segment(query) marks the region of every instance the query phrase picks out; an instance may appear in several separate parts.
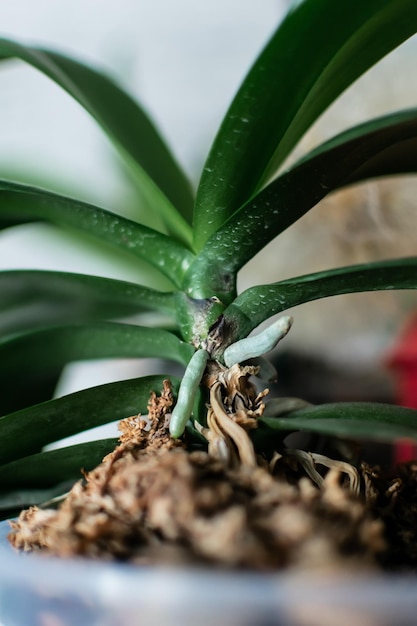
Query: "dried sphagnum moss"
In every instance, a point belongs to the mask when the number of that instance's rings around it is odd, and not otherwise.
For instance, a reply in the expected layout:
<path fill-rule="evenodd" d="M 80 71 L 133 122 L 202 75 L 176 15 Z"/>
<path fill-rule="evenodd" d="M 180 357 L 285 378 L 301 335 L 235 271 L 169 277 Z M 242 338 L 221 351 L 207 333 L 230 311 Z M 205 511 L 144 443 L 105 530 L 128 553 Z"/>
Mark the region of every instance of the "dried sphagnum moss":
<path fill-rule="evenodd" d="M 203 451 L 188 452 L 182 442 L 171 439 L 168 429 L 168 416 L 173 403 L 170 385 L 166 382 L 161 396 L 152 395 L 149 404 L 149 418 L 133 417 L 122 420 L 120 444 L 97 468 L 85 476 L 85 482 L 78 482 L 58 510 L 44 510 L 34 507 L 22 513 L 18 521 L 12 524 L 10 540 L 15 547 L 24 550 L 39 550 L 63 557 L 78 555 L 108 559 L 119 559 L 142 563 L 163 562 L 207 563 L 229 567 L 257 568 L 265 570 L 285 567 L 332 567 L 352 564 L 371 565 L 384 546 L 381 523 L 372 518 L 363 502 L 340 484 L 340 473 L 331 469 L 319 490 L 306 476 L 293 485 L 281 477 L 273 476 L 265 463 L 255 467 L 229 459 L 229 463 Z M 225 413 L 234 414 L 237 407 L 241 414 L 247 400 L 241 390 L 247 387 L 246 382 L 237 376 L 238 396 L 234 396 L 230 387 L 230 379 L 224 380 Z M 260 411 L 261 398 L 248 386 L 254 412 Z"/>

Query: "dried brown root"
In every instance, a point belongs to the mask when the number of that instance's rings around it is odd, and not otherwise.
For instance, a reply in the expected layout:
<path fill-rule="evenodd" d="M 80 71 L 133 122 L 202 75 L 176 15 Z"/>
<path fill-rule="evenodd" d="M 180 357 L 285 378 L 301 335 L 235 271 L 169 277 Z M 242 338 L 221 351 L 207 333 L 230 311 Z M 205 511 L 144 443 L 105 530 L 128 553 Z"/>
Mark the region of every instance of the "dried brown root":
<path fill-rule="evenodd" d="M 396 469 L 395 474 L 388 475 L 379 468 L 362 465 L 362 474 L 364 478 L 367 501 L 374 514 L 384 521 L 388 549 L 381 556 L 381 564 L 387 568 L 403 568 L 416 570 L 417 566 L 417 460 L 399 465 Z"/>
<path fill-rule="evenodd" d="M 225 567 L 247 567 L 267 570 L 285 567 L 335 567 L 358 563 L 368 565 L 374 562 L 376 554 L 383 549 L 382 526 L 371 517 L 364 503 L 340 484 L 340 471 L 330 470 L 319 489 L 306 477 L 293 485 L 272 475 L 267 468 L 248 464 L 245 450 L 236 443 L 234 432 L 223 428 L 216 415 L 224 413 L 242 432 L 261 409 L 262 400 L 253 389 L 247 392 L 245 380 L 238 376 L 239 393 L 228 375 L 219 385 L 212 385 L 216 422 L 225 440 L 229 437 L 236 456 L 246 461 L 233 467 L 207 452 L 187 452 L 181 443 L 170 438 L 167 424 L 172 402 L 170 386 L 166 382 L 161 396 L 152 395 L 149 405 L 149 420 L 137 416 L 121 421 L 121 444 L 97 468 L 86 476 L 86 485 L 79 481 L 58 510 L 29 509 L 13 524 L 10 539 L 15 547 L 26 550 L 40 550 L 63 557 L 79 555 L 144 563 L 173 559 L 177 562 L 208 563 Z M 243 426 L 238 425 L 243 412 Z M 222 397 L 221 412 L 217 405 Z M 248 408 L 248 396 L 252 397 Z"/>
<path fill-rule="evenodd" d="M 129 454 L 120 457 L 110 477 L 106 463 L 98 468 L 85 487 L 78 483 L 58 512 L 32 509 L 22 515 L 13 532 L 13 542 L 16 547 L 27 549 L 42 548 L 50 553 L 65 557 L 75 555 L 108 559 L 127 559 L 144 563 L 163 557 L 167 548 L 170 556 L 183 562 L 208 562 L 223 566 L 268 569 L 284 567 L 335 567 L 352 563 L 371 564 L 377 552 L 383 548 L 382 527 L 370 517 L 364 504 L 340 486 L 338 471 L 329 472 L 320 491 L 305 477 L 296 486 L 274 479 L 265 468 L 231 470 L 204 452 L 189 453 L 178 447 L 170 450 L 163 449 L 134 458 Z"/>
<path fill-rule="evenodd" d="M 361 491 L 361 480 L 359 472 L 354 466 L 346 462 L 332 459 L 324 455 L 300 450 L 285 449 L 282 453 L 275 452 L 270 464 L 270 472 L 274 473 L 279 463 L 282 462 L 294 465 L 294 463 L 300 465 L 310 479 L 320 488 L 323 486 L 324 480 L 323 476 L 318 471 L 316 466 L 321 465 L 331 470 L 335 470 L 346 476 L 348 481 L 348 489 L 354 494 L 358 496 Z"/>
<path fill-rule="evenodd" d="M 267 388 L 258 394 L 254 385 L 250 382 L 249 377 L 257 373 L 258 368 L 253 366 L 241 366 L 237 364 L 228 369 L 222 368 L 217 364 L 212 364 L 212 370 L 206 377 L 205 382 L 210 390 L 210 396 L 207 417 L 207 428 L 199 428 L 200 432 L 205 436 L 209 444 L 208 450 L 210 455 L 221 460 L 232 467 L 243 466 L 249 468 L 257 467 L 258 463 L 252 442 L 247 432 L 257 427 L 257 418 L 262 415 L 265 407 L 263 399 L 268 392 Z"/>
<path fill-rule="evenodd" d="M 141 415 L 128 417 L 119 423 L 120 443 L 113 452 L 106 456 L 101 464 L 91 472 L 85 475 L 86 485 L 81 481 L 76 483 L 58 511 L 50 509 L 45 510 L 34 507 L 22 512 L 17 522 L 11 522 L 12 531 L 9 536 L 10 543 L 19 549 L 28 550 L 47 548 L 50 543 L 55 541 L 52 537 L 54 533 L 74 527 L 78 524 L 83 516 L 89 519 L 88 525 L 92 527 L 103 524 L 111 510 L 117 506 L 108 490 L 114 476 L 118 476 L 120 468 L 134 463 L 138 457 L 156 454 L 161 450 L 169 450 L 183 446 L 183 442 L 171 439 L 168 429 L 169 413 L 174 403 L 170 381 L 164 381 L 162 393 L 158 396 L 152 391 L 148 405 L 148 419 L 143 419 Z M 81 548 L 74 549 L 67 546 L 68 554 L 76 553 Z M 129 498 L 128 489 L 125 496 Z M 93 541 L 87 538 L 88 543 Z"/>

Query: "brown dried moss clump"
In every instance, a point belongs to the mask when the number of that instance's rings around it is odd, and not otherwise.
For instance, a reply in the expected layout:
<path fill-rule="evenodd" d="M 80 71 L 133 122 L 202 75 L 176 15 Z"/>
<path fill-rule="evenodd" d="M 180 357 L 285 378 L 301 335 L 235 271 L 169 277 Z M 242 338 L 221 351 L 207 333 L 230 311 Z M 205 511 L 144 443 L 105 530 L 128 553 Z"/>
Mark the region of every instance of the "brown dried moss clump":
<path fill-rule="evenodd" d="M 29 509 L 13 524 L 10 539 L 14 547 L 25 550 L 39 550 L 63 557 L 79 555 L 144 563 L 166 561 L 216 564 L 220 566 L 271 569 L 287 566 L 300 567 L 336 566 L 340 564 L 372 564 L 377 553 L 384 547 L 381 524 L 372 518 L 363 502 L 340 484 L 340 472 L 330 470 L 319 489 L 308 477 L 301 478 L 295 485 L 281 477 L 273 476 L 265 463 L 254 468 L 224 461 L 203 451 L 188 452 L 182 443 L 169 437 L 168 420 L 173 401 L 170 385 L 166 382 L 161 396 L 152 395 L 149 405 L 149 421 L 138 416 L 122 420 L 120 444 L 100 465 L 75 486 L 58 510 Z"/>

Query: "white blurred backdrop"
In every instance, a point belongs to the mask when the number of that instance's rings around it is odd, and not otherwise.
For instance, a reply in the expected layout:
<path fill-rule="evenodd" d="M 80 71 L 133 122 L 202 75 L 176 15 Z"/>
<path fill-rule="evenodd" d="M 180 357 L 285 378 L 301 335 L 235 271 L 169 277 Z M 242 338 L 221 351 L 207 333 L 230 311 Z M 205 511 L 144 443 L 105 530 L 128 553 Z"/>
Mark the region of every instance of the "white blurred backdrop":
<path fill-rule="evenodd" d="M 286 0 L 212 0 L 208 3 L 185 0 L 154 0 L 150 2 L 134 0 L 59 0 L 14 0 L 13 4 L 4 2 L 0 27 L 2 36 L 16 38 L 66 52 L 105 68 L 146 105 L 183 165 L 195 178 L 217 125 L 252 60 L 276 26 L 282 13 Z M 84 192 L 105 198 L 114 191 L 113 169 L 105 139 L 82 109 L 49 80 L 33 70 L 18 62 L 0 65 L 1 96 L 0 103 L 0 167 L 23 167 L 79 185 Z"/>

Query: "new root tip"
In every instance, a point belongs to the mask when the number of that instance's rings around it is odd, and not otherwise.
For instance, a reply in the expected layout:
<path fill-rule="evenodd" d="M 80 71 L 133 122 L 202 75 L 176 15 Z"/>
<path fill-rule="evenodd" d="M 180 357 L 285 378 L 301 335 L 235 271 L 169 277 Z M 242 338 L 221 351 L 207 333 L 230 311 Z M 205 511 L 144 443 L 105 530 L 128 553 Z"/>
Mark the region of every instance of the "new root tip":
<path fill-rule="evenodd" d="M 283 316 L 277 320 L 266 329 L 257 335 L 245 338 L 229 346 L 224 352 L 223 357 L 226 367 L 231 368 L 234 364 L 243 362 L 253 358 L 259 357 L 272 350 L 277 344 L 289 331 L 294 319 L 290 316 Z"/>
<path fill-rule="evenodd" d="M 208 353 L 203 348 L 195 352 L 190 361 L 187 367 L 180 385 L 177 402 L 171 415 L 169 430 L 172 438 L 177 439 L 184 433 L 185 427 L 191 415 L 192 410 L 196 393 L 204 373 L 208 358 Z"/>

